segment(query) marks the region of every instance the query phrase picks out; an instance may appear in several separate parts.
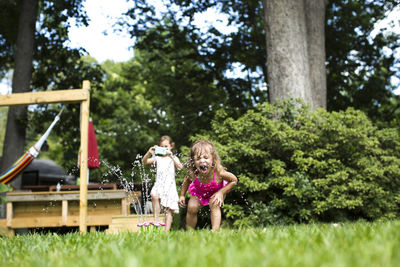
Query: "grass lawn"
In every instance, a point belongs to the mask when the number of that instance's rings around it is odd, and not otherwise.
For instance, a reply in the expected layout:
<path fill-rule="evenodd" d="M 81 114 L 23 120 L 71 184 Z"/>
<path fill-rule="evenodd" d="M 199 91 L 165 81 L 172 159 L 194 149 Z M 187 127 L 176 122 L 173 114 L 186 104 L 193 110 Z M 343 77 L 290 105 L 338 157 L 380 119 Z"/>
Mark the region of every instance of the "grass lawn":
<path fill-rule="evenodd" d="M 109 235 L 102 232 L 84 234 L 74 233 L 63 235 L 52 234 L 20 235 L 10 238 L 0 237 L 0 266 L 146 266 L 187 266 L 191 267 L 202 266 L 249 266 L 253 267 L 266 266 L 400 266 L 400 221 L 368 223 L 364 222 L 350 223 L 335 227 L 331 224 L 299 225 L 267 227 L 263 229 L 223 230 L 216 233 L 204 230 L 192 232 L 176 231 L 158 234 L 154 233 L 127 233 L 116 235 Z"/>

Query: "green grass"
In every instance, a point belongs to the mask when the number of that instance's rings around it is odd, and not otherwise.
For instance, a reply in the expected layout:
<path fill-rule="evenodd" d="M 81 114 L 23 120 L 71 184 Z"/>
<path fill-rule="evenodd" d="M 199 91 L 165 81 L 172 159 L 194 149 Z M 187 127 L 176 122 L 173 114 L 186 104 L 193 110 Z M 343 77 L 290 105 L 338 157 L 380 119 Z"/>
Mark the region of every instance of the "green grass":
<path fill-rule="evenodd" d="M 299 225 L 240 230 L 223 230 L 217 233 L 204 230 L 193 232 L 175 231 L 168 233 L 129 234 L 109 235 L 101 232 L 82 235 L 78 233 L 62 235 L 53 234 L 39 235 L 19 235 L 12 238 L 0 238 L 0 266 L 159 266 L 188 266 L 192 267 L 201 266 L 250 266 L 254 267 L 265 266 L 400 266 L 400 220 L 390 222 L 368 223 L 365 222 L 351 223 L 336 227 L 330 224 Z"/>

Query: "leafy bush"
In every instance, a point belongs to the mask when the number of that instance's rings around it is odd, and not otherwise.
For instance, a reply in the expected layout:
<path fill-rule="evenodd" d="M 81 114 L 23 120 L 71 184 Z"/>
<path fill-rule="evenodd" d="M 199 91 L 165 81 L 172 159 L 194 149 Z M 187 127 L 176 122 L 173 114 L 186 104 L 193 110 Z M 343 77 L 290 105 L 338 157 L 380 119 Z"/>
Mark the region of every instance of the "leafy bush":
<path fill-rule="evenodd" d="M 2 184 L 0 184 L 0 204 L 5 203 L 6 201 L 5 197 L 4 199 L 5 193 L 6 192 L 11 191 L 12 189 L 12 188 L 6 185 Z"/>
<path fill-rule="evenodd" d="M 201 135 L 194 136 L 193 140 L 201 138 L 209 139 L 215 142 L 223 162 L 228 169 L 239 177 L 239 183 L 228 196 L 224 210 L 225 215 L 239 227 L 255 225 L 283 224 L 299 222 L 338 221 L 363 219 L 370 220 L 395 218 L 399 216 L 400 186 L 400 151 L 399 134 L 396 129 L 377 129 L 364 113 L 350 108 L 343 112 L 328 112 L 322 109 L 311 112 L 304 106 L 291 102 L 285 102 L 275 105 L 263 104 L 255 110 L 250 110 L 238 119 L 228 118 L 223 111 L 218 112 L 216 119 L 212 123 L 213 130 Z"/>

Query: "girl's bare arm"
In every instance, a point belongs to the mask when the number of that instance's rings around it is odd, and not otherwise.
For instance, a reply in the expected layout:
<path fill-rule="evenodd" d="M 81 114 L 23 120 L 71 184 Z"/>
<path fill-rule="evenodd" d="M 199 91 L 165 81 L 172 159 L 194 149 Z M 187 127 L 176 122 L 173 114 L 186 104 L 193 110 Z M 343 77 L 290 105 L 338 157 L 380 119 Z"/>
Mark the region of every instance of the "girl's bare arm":
<path fill-rule="evenodd" d="M 220 175 L 223 180 L 227 180 L 229 183 L 224 187 L 219 190 L 221 193 L 225 194 L 231 190 L 238 182 L 238 181 L 237 177 L 233 174 L 227 171 L 223 171 Z"/>
<path fill-rule="evenodd" d="M 150 148 L 143 157 L 142 159 L 142 163 L 146 165 L 153 164 L 155 162 L 155 158 L 153 157 L 150 158 L 150 157 L 153 153 L 155 148 L 154 146 Z"/>
<path fill-rule="evenodd" d="M 222 179 L 225 180 L 229 181 L 229 182 L 226 186 L 222 187 L 219 191 L 212 195 L 210 199 L 211 200 L 210 204 L 211 203 L 218 205 L 220 207 L 224 205 L 224 196 L 236 185 L 238 180 L 236 176 L 230 172 L 224 171 L 219 174 Z"/>
<path fill-rule="evenodd" d="M 182 184 L 181 189 L 179 201 L 179 204 L 182 208 L 186 207 L 185 196 L 186 193 L 191 182 L 191 178 L 190 180 L 189 176 L 185 176 L 184 180 Z"/>
<path fill-rule="evenodd" d="M 179 170 L 182 170 L 183 169 L 183 165 L 180 161 L 178 157 L 177 157 L 172 154 L 171 155 L 170 157 L 172 158 L 172 159 L 174 163 L 175 168 Z"/>

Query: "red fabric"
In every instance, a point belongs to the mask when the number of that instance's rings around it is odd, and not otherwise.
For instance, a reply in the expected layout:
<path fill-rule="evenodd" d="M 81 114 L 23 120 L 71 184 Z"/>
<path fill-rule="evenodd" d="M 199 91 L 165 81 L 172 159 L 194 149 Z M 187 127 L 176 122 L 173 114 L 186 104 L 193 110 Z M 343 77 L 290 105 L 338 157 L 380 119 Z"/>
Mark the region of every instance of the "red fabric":
<path fill-rule="evenodd" d="M 97 141 L 94 128 L 93 125 L 93 124 L 90 120 L 89 124 L 88 143 L 88 167 L 91 168 L 99 168 L 100 166 L 99 160 L 98 149 Z"/>

